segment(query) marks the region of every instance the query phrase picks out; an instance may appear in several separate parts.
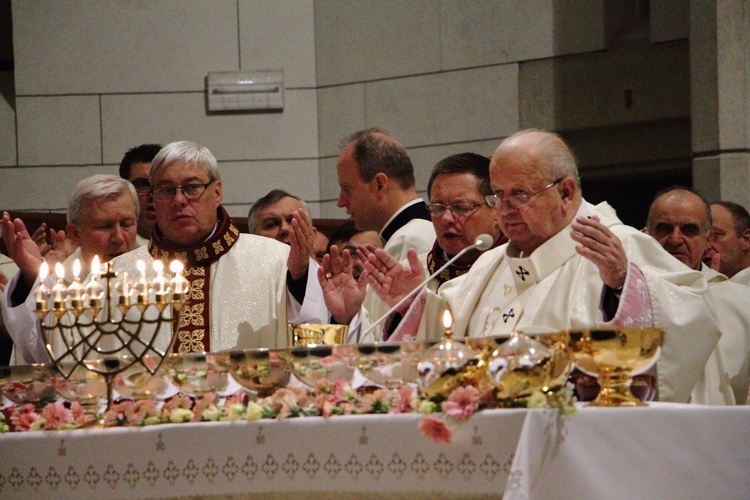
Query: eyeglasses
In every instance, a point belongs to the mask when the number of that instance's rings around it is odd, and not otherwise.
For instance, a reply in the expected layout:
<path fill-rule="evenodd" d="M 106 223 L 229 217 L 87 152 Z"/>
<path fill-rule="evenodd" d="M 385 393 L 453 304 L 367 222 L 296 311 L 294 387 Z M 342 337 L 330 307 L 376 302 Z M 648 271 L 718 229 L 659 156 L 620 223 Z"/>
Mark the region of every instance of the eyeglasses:
<path fill-rule="evenodd" d="M 132 181 L 132 185 L 133 184 L 137 193 L 147 193 L 151 192 L 151 185 L 148 179 L 140 179 L 136 179 Z"/>
<path fill-rule="evenodd" d="M 160 201 L 172 200 L 176 195 L 178 190 L 182 193 L 185 198 L 189 200 L 195 200 L 201 197 L 209 185 L 213 183 L 216 180 L 215 179 L 203 184 L 198 183 L 179 186 L 168 186 L 156 187 L 152 189 L 152 192 L 155 200 L 162 200 Z"/>
<path fill-rule="evenodd" d="M 511 209 L 518 209 L 526 205 L 536 196 L 548 189 L 554 186 L 563 180 L 566 177 L 564 176 L 557 179 L 535 192 L 530 194 L 520 193 L 514 195 L 503 197 L 497 194 L 493 194 L 485 196 L 485 199 L 489 207 L 498 208 L 503 204 L 504 204 Z"/>
<path fill-rule="evenodd" d="M 454 215 L 460 217 L 464 217 L 469 215 L 485 203 L 476 204 L 470 203 L 456 203 L 449 206 L 439 203 L 432 203 L 427 205 L 427 208 L 431 216 L 440 217 L 447 209 Z"/>

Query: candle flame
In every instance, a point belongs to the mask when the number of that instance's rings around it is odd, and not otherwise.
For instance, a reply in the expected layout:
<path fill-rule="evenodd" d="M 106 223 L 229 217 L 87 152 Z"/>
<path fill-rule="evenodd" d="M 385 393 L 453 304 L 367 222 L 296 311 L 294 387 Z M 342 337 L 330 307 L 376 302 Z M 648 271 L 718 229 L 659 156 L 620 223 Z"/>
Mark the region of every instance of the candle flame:
<path fill-rule="evenodd" d="M 443 316 L 443 324 L 446 329 L 452 328 L 451 327 L 453 322 L 451 313 L 447 310 L 445 310 Z"/>
<path fill-rule="evenodd" d="M 153 268 L 155 272 L 160 273 L 163 271 L 164 267 L 163 263 L 159 260 L 155 260 L 153 263 Z"/>
<path fill-rule="evenodd" d="M 55 273 L 58 279 L 63 279 L 65 275 L 65 271 L 63 266 L 61 262 L 57 262 L 55 266 Z"/>
<path fill-rule="evenodd" d="M 81 264 L 80 259 L 75 259 L 73 266 L 73 274 L 76 279 L 80 276 L 81 268 Z"/>
<path fill-rule="evenodd" d="M 40 282 L 44 283 L 44 281 L 47 277 L 49 273 L 49 266 L 47 262 L 45 261 L 44 260 L 40 268 L 39 274 Z"/>
<path fill-rule="evenodd" d="M 100 273 L 100 260 L 98 255 L 95 255 L 92 261 L 91 270 L 92 274 L 97 275 Z"/>
<path fill-rule="evenodd" d="M 184 267 L 182 263 L 178 260 L 173 260 L 170 264 L 170 269 L 172 273 L 177 274 L 183 271 Z"/>
<path fill-rule="evenodd" d="M 145 273 L 146 267 L 145 262 L 141 260 L 138 260 L 137 263 L 137 267 L 139 271 L 143 274 Z"/>

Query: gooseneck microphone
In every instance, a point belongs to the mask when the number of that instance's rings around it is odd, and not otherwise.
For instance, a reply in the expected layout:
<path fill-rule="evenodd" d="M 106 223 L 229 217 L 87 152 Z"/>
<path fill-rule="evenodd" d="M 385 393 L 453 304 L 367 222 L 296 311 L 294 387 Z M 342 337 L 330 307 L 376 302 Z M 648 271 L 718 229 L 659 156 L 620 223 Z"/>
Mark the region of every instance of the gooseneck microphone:
<path fill-rule="evenodd" d="M 356 336 L 359 343 L 360 338 L 365 336 L 374 330 L 387 318 L 396 310 L 404 304 L 408 300 L 426 287 L 428 283 L 456 261 L 468 252 L 475 249 L 483 252 L 491 248 L 494 242 L 493 237 L 485 233 L 479 235 L 473 244 L 466 247 L 449 260 L 404 297 L 373 324 L 361 335 Z"/>

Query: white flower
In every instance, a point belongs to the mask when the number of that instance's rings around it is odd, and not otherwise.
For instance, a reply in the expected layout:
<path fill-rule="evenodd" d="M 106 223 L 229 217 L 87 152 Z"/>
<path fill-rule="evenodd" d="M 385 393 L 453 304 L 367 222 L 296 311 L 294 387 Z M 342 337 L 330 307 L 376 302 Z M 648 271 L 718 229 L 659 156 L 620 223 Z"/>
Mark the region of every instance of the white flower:
<path fill-rule="evenodd" d="M 257 420 L 262 418 L 263 412 L 263 407 L 252 401 L 247 403 L 247 413 L 246 418 L 248 421 L 252 421 Z"/>
<path fill-rule="evenodd" d="M 225 409 L 226 413 L 225 420 L 234 421 L 241 420 L 245 417 L 244 413 L 245 409 L 244 405 L 240 403 L 234 403 Z"/>
<path fill-rule="evenodd" d="M 527 408 L 548 408 L 548 398 L 543 392 L 539 390 L 535 390 L 529 397 L 527 401 Z"/>
<path fill-rule="evenodd" d="M 434 413 L 437 409 L 437 405 L 433 402 L 428 400 L 424 400 L 420 402 L 420 403 L 416 411 L 425 415 Z"/>
<path fill-rule="evenodd" d="M 175 423 L 182 423 L 191 421 L 194 415 L 192 411 L 188 409 L 184 408 L 176 408 L 170 413 L 169 418 L 170 422 Z"/>
<path fill-rule="evenodd" d="M 221 414 L 221 409 L 214 405 L 215 404 L 211 404 L 205 408 L 202 413 L 201 417 L 203 421 L 216 421 L 220 420 Z"/>

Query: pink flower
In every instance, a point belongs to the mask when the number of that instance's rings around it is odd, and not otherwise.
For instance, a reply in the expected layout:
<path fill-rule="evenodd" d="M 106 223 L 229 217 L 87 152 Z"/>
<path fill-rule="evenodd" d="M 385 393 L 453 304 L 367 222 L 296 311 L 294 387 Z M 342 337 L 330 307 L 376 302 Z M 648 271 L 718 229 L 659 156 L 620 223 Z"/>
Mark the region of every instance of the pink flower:
<path fill-rule="evenodd" d="M 239 390 L 232 395 L 227 397 L 224 406 L 227 407 L 233 404 L 246 404 L 247 399 L 247 393 L 241 390 Z M 216 395 L 215 393 L 211 393 L 214 397 L 211 402 L 213 403 Z M 207 394 L 204 398 L 209 395 Z"/>
<path fill-rule="evenodd" d="M 405 385 L 398 389 L 398 397 L 394 406 L 389 411 L 389 413 L 405 413 L 410 412 L 414 409 L 416 402 L 416 392 L 413 386 Z"/>
<path fill-rule="evenodd" d="M 45 428 L 50 430 L 59 429 L 66 425 L 74 423 L 73 413 L 62 404 L 48 404 L 42 411 L 42 417 L 45 421 Z"/>
<path fill-rule="evenodd" d="M 446 422 L 431 415 L 426 415 L 421 420 L 418 426 L 419 429 L 422 434 L 429 439 L 437 443 L 451 444 L 453 437 L 453 428 L 449 427 Z"/>
<path fill-rule="evenodd" d="M 479 402 L 479 394 L 477 389 L 472 386 L 466 386 L 464 387 L 459 387 L 452 391 L 447 401 L 442 403 L 442 408 L 444 412 L 458 421 L 465 420 L 475 413 L 478 408 Z"/>
<path fill-rule="evenodd" d="M 130 406 L 134 404 L 134 401 L 130 400 L 125 400 L 118 403 L 114 403 L 110 409 L 105 412 L 103 426 L 108 427 L 121 426 L 128 425 L 126 417 L 126 412 Z"/>
<path fill-rule="evenodd" d="M 32 424 L 41 417 L 36 412 L 33 404 L 28 403 L 13 409 L 10 419 L 15 431 L 29 431 Z"/>
<path fill-rule="evenodd" d="M 156 408 L 157 404 L 156 400 L 150 399 L 145 399 L 136 401 L 126 409 L 124 411 L 129 426 L 135 426 L 142 425 L 145 418 L 157 414 Z"/>
<path fill-rule="evenodd" d="M 164 403 L 162 410 L 165 420 L 168 420 L 170 413 L 174 410 L 179 408 L 186 409 L 191 409 L 193 405 L 193 402 L 191 398 L 185 394 L 181 393 L 178 393 Z"/>
<path fill-rule="evenodd" d="M 201 421 L 204 409 L 208 407 L 213 404 L 216 398 L 216 393 L 210 392 L 200 398 L 196 399 L 195 404 L 193 410 L 194 414 L 191 421 L 196 422 Z M 231 405 L 234 401 L 230 402 L 230 398 L 227 398 L 225 407 Z"/>
<path fill-rule="evenodd" d="M 70 409 L 74 420 L 76 425 L 80 426 L 84 426 L 92 422 L 95 418 L 93 415 L 87 414 L 84 408 L 79 402 L 75 401 L 70 403 Z"/>

